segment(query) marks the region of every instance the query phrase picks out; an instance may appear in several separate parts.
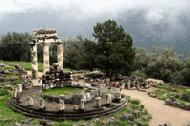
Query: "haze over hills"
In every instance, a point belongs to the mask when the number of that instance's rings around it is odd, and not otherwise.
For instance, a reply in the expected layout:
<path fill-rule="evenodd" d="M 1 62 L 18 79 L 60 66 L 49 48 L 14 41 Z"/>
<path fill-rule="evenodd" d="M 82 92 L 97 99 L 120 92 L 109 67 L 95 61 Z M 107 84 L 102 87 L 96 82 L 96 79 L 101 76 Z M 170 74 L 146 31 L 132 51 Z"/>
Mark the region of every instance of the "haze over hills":
<path fill-rule="evenodd" d="M 150 0 L 135 0 L 132 2 L 128 0 L 124 1 L 125 0 L 101 0 L 93 0 L 89 1 L 83 0 L 76 1 L 72 0 L 68 2 L 64 0 L 57 1 L 49 0 L 51 1 L 41 0 L 28 1 L 20 0 L 7 0 L 7 2 L 3 2 L 0 6 L 0 35 L 6 34 L 8 32 L 27 32 L 31 33 L 33 29 L 40 28 L 45 28 L 50 27 L 56 28 L 63 38 L 66 39 L 76 38 L 76 36 L 81 35 L 81 36 L 94 39 L 92 35 L 93 27 L 97 22 L 101 22 L 110 19 L 116 20 L 119 24 L 123 26 L 126 32 L 130 33 L 134 40 L 135 46 L 150 49 L 156 46 L 174 48 L 180 56 L 189 56 L 190 52 L 190 7 L 189 9 L 190 2 L 187 0 L 181 0 L 180 2 L 177 0 L 170 0 L 166 1 L 162 0 L 154 2 Z"/>

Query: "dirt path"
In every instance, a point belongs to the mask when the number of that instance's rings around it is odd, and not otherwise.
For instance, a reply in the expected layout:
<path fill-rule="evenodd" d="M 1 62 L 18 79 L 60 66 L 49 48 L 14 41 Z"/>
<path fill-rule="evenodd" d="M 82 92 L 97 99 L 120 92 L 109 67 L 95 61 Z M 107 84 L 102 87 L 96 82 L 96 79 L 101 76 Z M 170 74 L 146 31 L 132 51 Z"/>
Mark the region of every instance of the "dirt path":
<path fill-rule="evenodd" d="M 157 125 L 169 122 L 173 125 L 171 126 L 187 126 L 188 122 L 190 122 L 190 111 L 188 111 L 173 107 L 166 105 L 165 105 L 164 101 L 153 98 L 149 96 L 148 95 L 146 92 L 143 92 L 135 90 L 125 90 L 124 92 L 129 96 L 132 98 L 139 99 L 148 111 L 152 116 L 153 117 L 150 122 L 150 126 L 159 126 Z"/>

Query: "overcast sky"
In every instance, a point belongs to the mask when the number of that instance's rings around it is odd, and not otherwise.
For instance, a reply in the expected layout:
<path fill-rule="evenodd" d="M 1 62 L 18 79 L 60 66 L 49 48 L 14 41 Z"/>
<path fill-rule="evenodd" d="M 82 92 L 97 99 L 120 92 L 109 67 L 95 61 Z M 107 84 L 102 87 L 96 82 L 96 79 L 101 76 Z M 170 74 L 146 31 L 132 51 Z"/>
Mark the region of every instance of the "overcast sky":
<path fill-rule="evenodd" d="M 27 32 L 31 33 L 33 29 L 44 28 L 56 28 L 59 34 L 65 38 L 72 38 L 81 35 L 85 37 L 92 37 L 92 33 L 93 27 L 97 22 L 101 22 L 109 19 L 113 19 L 115 20 L 124 27 L 126 31 L 130 33 L 136 42 L 140 42 L 155 41 L 160 41 L 171 42 L 175 40 L 179 40 L 183 38 L 184 41 L 189 41 L 190 31 L 190 0 L 0 0 L 0 35 L 6 34 L 8 32 Z"/>
<path fill-rule="evenodd" d="M 190 0 L 0 0 L 0 36 L 8 33 L 9 32 L 25 32 L 32 33 L 33 29 L 46 28 L 53 28 L 57 29 L 59 36 L 64 39 L 75 38 L 79 35 L 84 36 L 82 37 L 92 38 L 93 26 L 98 22 L 102 22 L 106 20 L 111 19 L 116 20 L 118 24 L 123 26 L 126 32 L 128 32 L 132 37 L 134 41 L 134 45 L 140 47 L 147 48 L 151 48 L 157 44 L 166 46 L 173 47 L 180 53 L 184 53 L 186 56 L 190 55 Z"/>
<path fill-rule="evenodd" d="M 41 11 L 52 12 L 53 12 L 57 15 L 59 19 L 66 17 L 69 18 L 69 17 L 76 20 L 84 20 L 84 18 L 92 17 L 104 14 L 106 14 L 114 18 L 119 13 L 123 11 L 136 9 L 146 9 L 148 10 L 146 16 L 148 21 L 150 21 L 154 23 L 157 23 L 165 17 L 163 16 L 171 16 L 175 17 L 181 13 L 181 11 L 184 11 L 190 7 L 190 0 L 1 0 L 0 9 L 0 20 L 11 14 L 17 14 L 28 13 L 28 14 Z M 42 17 L 43 19 L 43 14 Z"/>
<path fill-rule="evenodd" d="M 67 10 L 68 12 L 71 11 L 77 13 L 80 11 L 83 14 L 87 14 L 90 16 L 101 13 L 108 12 L 114 13 L 115 11 L 117 12 L 123 9 L 136 9 L 140 8 L 159 9 L 165 9 L 162 11 L 177 10 L 183 9 L 189 7 L 189 0 L 161 0 L 157 1 L 149 0 L 1 0 L 0 9 L 0 11 L 1 15 L 5 15 L 11 13 L 15 13 L 28 12 L 32 11 L 48 9 L 49 11 L 53 10 L 54 11 Z M 75 10 L 72 9 L 75 8 Z"/>

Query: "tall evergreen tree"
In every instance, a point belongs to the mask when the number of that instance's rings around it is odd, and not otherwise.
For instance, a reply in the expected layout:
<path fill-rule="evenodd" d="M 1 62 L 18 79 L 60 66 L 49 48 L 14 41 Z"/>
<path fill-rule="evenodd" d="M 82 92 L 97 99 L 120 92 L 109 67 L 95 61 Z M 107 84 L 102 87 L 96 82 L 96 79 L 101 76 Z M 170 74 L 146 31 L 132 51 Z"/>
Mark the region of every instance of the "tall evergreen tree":
<path fill-rule="evenodd" d="M 97 44 L 97 48 L 96 63 L 97 67 L 101 69 L 105 72 L 107 76 L 111 76 L 122 73 L 122 74 L 126 74 L 126 75 L 130 73 L 132 69 L 135 52 L 133 48 L 132 49 L 133 42 L 132 37 L 127 33 L 126 33 L 122 27 L 122 26 L 117 25 L 117 23 L 116 22 L 112 20 L 108 20 L 103 23 L 96 23 L 98 24 L 94 27 L 94 31 L 93 36 L 97 39 L 98 43 Z"/>
<path fill-rule="evenodd" d="M 96 56 L 96 43 L 93 41 L 86 39 L 82 39 L 82 42 L 81 40 L 83 47 L 83 54 L 81 58 L 77 64 L 77 66 L 79 69 L 83 69 L 94 70 L 92 69 L 96 68 L 95 58 Z"/>

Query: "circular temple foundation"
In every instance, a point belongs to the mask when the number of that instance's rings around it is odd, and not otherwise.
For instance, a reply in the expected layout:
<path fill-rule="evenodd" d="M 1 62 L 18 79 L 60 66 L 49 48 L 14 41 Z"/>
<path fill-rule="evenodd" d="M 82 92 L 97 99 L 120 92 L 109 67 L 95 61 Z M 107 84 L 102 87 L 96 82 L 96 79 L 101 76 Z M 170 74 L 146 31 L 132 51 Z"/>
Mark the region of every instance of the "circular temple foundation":
<path fill-rule="evenodd" d="M 30 117 L 40 118 L 59 121 L 60 120 L 77 120 L 86 119 L 97 118 L 97 117 L 109 115 L 119 111 L 126 105 L 127 101 L 127 100 L 123 95 L 122 97 L 118 99 L 112 94 L 101 95 L 101 97 L 98 97 L 98 93 L 97 96 L 93 98 L 91 96 L 91 100 L 87 100 L 87 96 L 84 100 L 84 94 L 89 94 L 87 93 L 83 93 L 82 97 L 83 98 L 79 100 L 82 102 L 67 102 L 63 103 L 65 96 L 61 96 L 60 94 L 60 99 L 63 98 L 63 100 L 55 101 L 57 100 L 50 100 L 42 97 L 43 93 L 43 92 L 40 86 L 38 87 L 33 87 L 29 88 L 26 90 L 22 90 L 22 93 L 18 93 L 16 98 L 13 97 L 9 102 L 9 106 L 15 111 L 23 114 Z M 76 95 L 72 96 L 76 98 Z M 111 96 L 111 99 L 109 99 L 109 96 Z"/>

